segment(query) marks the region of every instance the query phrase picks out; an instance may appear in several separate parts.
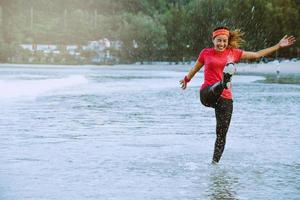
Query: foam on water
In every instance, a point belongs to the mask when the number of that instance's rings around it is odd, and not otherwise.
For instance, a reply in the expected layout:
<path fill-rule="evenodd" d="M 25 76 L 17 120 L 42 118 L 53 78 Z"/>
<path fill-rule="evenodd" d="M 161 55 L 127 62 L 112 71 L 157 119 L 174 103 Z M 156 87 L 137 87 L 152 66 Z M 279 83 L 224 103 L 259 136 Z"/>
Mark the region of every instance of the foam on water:
<path fill-rule="evenodd" d="M 69 88 L 83 84 L 88 83 L 88 81 L 86 77 L 82 75 L 72 75 L 74 76 L 70 76 L 63 78 L 55 79 L 33 80 L 1 80 L 0 83 L 0 99 L 23 98 L 35 98 L 41 95 L 44 95 L 50 92 L 51 92 L 64 89 Z"/>
<path fill-rule="evenodd" d="M 184 91 L 180 88 L 179 81 L 189 70 L 167 69 L 163 66 L 155 71 L 151 68 L 140 66 L 127 66 L 128 69 L 100 68 L 89 69 L 85 68 L 67 69 L 0 69 L 1 108 L 0 123 L 0 200 L 19 199 L 25 200 L 48 199 L 96 200 L 101 199 L 121 200 L 141 199 L 145 200 L 160 199 L 258 199 L 299 199 L 299 170 L 300 166 L 299 135 L 300 123 L 299 97 L 300 85 L 290 85 L 251 83 L 263 77 L 233 75 L 234 93 L 234 112 L 227 138 L 225 151 L 219 165 L 214 166 L 210 165 L 215 141 L 215 110 L 199 105 L 199 88 L 203 80 L 203 73 L 199 73 L 190 83 L 188 88 Z M 21 101 L 25 98 L 38 97 L 33 101 Z M 9 100 L 2 103 L 5 98 Z"/>

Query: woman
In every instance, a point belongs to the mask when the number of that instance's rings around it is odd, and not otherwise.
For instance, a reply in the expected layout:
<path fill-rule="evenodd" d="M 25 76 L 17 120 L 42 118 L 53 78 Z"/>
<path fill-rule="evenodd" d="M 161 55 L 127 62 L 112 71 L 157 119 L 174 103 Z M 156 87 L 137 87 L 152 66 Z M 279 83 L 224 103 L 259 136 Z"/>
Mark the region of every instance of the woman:
<path fill-rule="evenodd" d="M 215 108 L 216 124 L 216 133 L 217 137 L 216 139 L 212 163 L 218 163 L 223 153 L 226 141 L 226 136 L 230 123 L 232 114 L 233 106 L 231 84 L 231 77 L 235 72 L 235 68 L 234 64 L 242 59 L 258 59 L 278 50 L 281 48 L 290 46 L 297 40 L 292 36 L 284 36 L 279 42 L 279 43 L 271 47 L 255 52 L 245 51 L 237 48 L 243 41 L 242 36 L 244 35 L 239 30 L 231 31 L 226 27 L 219 27 L 213 30 L 212 36 L 213 48 L 206 48 L 201 51 L 195 64 L 186 77 L 180 81 L 182 89 L 186 89 L 188 83 L 200 69 L 204 66 L 204 82 L 200 89 L 200 97 L 201 103 L 205 106 Z"/>

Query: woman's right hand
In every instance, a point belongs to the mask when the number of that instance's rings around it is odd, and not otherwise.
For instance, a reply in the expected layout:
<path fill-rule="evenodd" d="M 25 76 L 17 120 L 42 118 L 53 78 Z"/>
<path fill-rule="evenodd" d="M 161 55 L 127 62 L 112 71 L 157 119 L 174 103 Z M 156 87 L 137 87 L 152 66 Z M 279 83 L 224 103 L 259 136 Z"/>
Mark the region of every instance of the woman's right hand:
<path fill-rule="evenodd" d="M 187 84 L 184 80 L 183 78 L 182 80 L 180 80 L 181 87 L 184 91 L 185 88 L 186 90 Z"/>
<path fill-rule="evenodd" d="M 180 80 L 181 87 L 184 91 L 185 88 L 186 90 L 187 84 L 190 80 L 186 77 L 188 76 L 185 76 L 184 79 Z"/>

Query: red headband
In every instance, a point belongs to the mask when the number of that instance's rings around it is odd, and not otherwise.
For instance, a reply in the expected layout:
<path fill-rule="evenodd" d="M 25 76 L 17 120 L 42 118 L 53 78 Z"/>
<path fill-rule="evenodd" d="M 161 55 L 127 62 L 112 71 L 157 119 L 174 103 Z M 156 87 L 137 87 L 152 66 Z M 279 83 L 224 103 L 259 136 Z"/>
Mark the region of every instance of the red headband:
<path fill-rule="evenodd" d="M 230 35 L 229 30 L 223 29 L 219 29 L 213 32 L 213 38 L 219 35 L 225 35 L 229 37 L 229 33 Z"/>

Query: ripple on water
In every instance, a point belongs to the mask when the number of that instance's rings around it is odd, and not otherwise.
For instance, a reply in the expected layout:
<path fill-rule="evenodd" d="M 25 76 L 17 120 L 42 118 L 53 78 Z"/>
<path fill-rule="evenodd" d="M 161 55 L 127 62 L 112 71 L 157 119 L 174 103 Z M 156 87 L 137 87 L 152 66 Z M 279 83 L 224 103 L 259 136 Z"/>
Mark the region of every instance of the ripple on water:
<path fill-rule="evenodd" d="M 187 90 L 183 91 L 179 88 L 178 82 L 185 73 L 171 68 L 138 69 L 134 66 L 118 70 L 114 68 L 73 69 L 0 69 L 0 76 L 7 81 L 31 81 L 45 80 L 41 84 L 64 78 L 71 84 L 38 93 L 35 86 L 31 89 L 36 98 L 29 99 L 19 96 L 16 101 L 4 101 L 0 98 L 2 104 L 0 120 L 1 181 L 0 186 L 5 195 L 3 199 L 174 199 L 299 199 L 299 147 L 300 112 L 298 104 L 299 100 L 299 86 L 271 84 L 251 83 L 258 78 L 239 76 L 234 78 L 234 111 L 230 128 L 228 133 L 226 148 L 220 164 L 210 165 L 215 138 L 215 126 L 214 111 L 201 105 L 199 101 L 199 85 L 203 78 L 202 74 L 194 79 Z M 87 80 L 82 82 L 72 75 L 79 75 Z"/>

